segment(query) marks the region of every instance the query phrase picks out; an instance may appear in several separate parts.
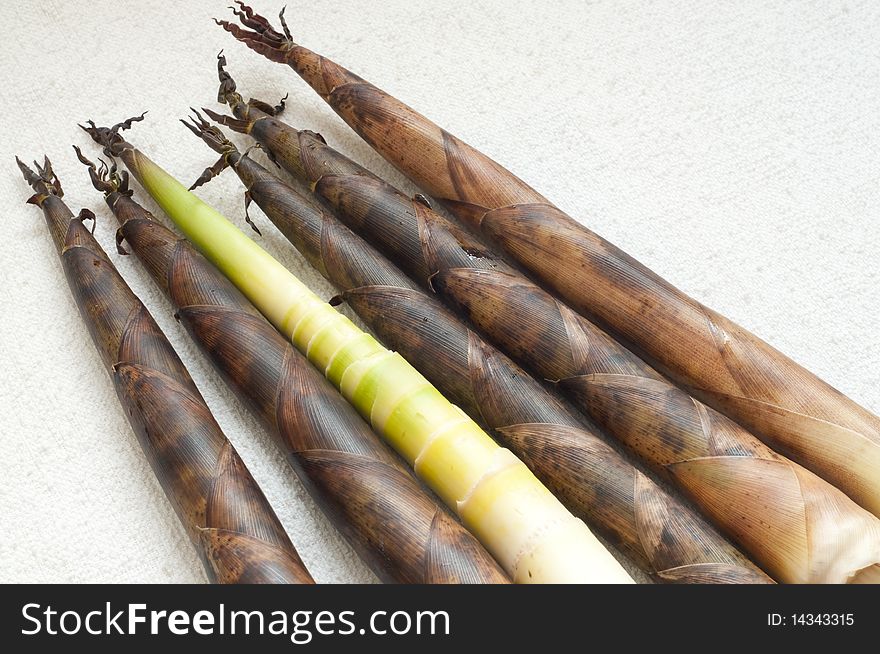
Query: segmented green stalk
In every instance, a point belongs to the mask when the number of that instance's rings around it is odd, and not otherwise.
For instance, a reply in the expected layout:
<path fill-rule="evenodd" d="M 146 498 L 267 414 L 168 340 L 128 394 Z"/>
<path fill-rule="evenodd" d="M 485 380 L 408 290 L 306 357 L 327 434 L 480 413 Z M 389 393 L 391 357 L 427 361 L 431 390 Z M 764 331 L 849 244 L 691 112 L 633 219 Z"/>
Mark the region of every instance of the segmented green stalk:
<path fill-rule="evenodd" d="M 401 356 L 388 350 L 317 296 L 298 279 L 224 217 L 118 135 L 118 129 L 91 128 L 90 133 L 124 161 L 131 172 L 181 230 L 334 385 L 455 512 L 517 582 L 632 582 L 629 576 L 582 522 L 569 513 L 514 454 L 496 444 L 480 427 L 446 399 Z"/>

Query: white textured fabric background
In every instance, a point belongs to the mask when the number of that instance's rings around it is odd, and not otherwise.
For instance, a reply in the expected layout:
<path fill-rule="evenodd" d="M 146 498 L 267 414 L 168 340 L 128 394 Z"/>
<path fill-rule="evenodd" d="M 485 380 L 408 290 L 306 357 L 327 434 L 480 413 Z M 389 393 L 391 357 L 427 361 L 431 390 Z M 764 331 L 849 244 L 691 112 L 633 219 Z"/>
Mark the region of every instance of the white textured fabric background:
<path fill-rule="evenodd" d="M 290 2 L 287 20 L 300 42 L 348 66 L 511 168 L 553 201 L 702 301 L 746 326 L 875 412 L 880 411 L 880 337 L 878 331 L 880 240 L 880 2 L 636 2 L 368 1 Z M 319 583 L 374 580 L 315 507 L 268 437 L 227 390 L 172 318 L 172 310 L 134 259 L 114 255 L 115 222 L 69 147 L 75 142 L 98 154 L 75 123 L 91 117 L 105 125 L 149 109 L 148 119 L 131 130 L 131 140 L 182 180 L 192 180 L 216 157 L 177 122 L 190 106 L 216 106 L 215 54 L 223 47 L 242 94 L 272 101 L 290 91 L 288 121 L 320 131 L 331 143 L 408 190 L 414 190 L 348 129 L 292 71 L 249 52 L 209 20 L 229 13 L 225 2 L 27 0 L 0 4 L 3 115 L 0 119 L 0 200 L 2 204 L 0 434 L 0 581 L 203 582 L 202 568 L 136 443 L 67 289 L 51 240 L 12 159 L 51 156 L 72 210 L 90 206 L 99 216 L 97 236 L 177 348 L 222 426 L 252 470 Z M 266 248 L 329 298 L 331 291 L 254 208 Z M 199 194 L 235 220 L 243 219 L 240 183 L 228 173 L 201 190 Z M 274 17 L 280 3 L 260 0 L 254 7 Z"/>

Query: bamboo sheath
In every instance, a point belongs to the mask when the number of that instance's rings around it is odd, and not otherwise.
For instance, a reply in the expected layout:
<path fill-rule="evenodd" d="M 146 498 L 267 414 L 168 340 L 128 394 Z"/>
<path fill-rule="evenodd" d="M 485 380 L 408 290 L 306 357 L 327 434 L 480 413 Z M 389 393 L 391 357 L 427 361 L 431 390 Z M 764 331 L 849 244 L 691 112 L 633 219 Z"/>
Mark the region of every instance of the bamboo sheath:
<path fill-rule="evenodd" d="M 160 483 L 198 551 L 210 580 L 217 583 L 314 583 L 275 514 L 231 443 L 227 440 L 179 358 L 143 304 L 134 295 L 82 221 L 95 217 L 85 209 L 75 218 L 61 199 L 63 191 L 47 160 L 35 173 L 19 161 L 23 174 L 36 193 L 28 200 L 42 209 L 79 311 L 113 380 L 118 398 Z"/>
<path fill-rule="evenodd" d="M 297 131 L 265 113 L 264 105 L 246 106 L 230 88 L 231 82 L 226 74 L 220 96 L 232 104 L 237 118 L 222 121 L 255 137 L 291 172 L 313 185 L 316 194 L 337 211 L 337 216 L 393 258 L 408 273 L 462 312 L 495 344 L 542 377 L 556 380 L 572 401 L 666 478 L 681 487 L 702 510 L 777 580 L 788 582 L 838 582 L 868 579 L 880 569 L 880 522 L 838 490 L 800 466 L 776 454 L 734 422 L 689 397 L 596 327 L 523 277 L 418 200 L 408 198 L 334 150 L 313 133 Z M 266 214 L 278 211 L 270 202 Z M 315 226 L 301 231 L 316 233 Z"/>
<path fill-rule="evenodd" d="M 620 337 L 666 375 L 688 388 L 700 399 L 737 420 L 773 446 L 837 486 L 870 511 L 880 516 L 880 419 L 748 331 L 683 293 L 652 271 L 559 210 L 511 172 L 386 93 L 329 60 L 293 42 L 285 25 L 283 35 L 241 3 L 237 15 L 252 32 L 222 21 L 223 27 L 251 48 L 272 60 L 290 65 L 355 130 L 384 157 L 464 221 L 490 239 L 574 309 L 589 316 Z"/>
<path fill-rule="evenodd" d="M 415 285 L 372 247 L 317 204 L 296 192 L 246 155 L 242 156 L 217 130 L 202 122 L 191 128 L 223 157 L 199 181 L 206 181 L 227 163 L 236 171 L 248 193 L 313 266 L 340 290 L 343 298 L 387 346 L 396 349 L 446 395 L 476 420 L 493 429 L 496 436 L 516 453 L 576 514 L 580 515 L 656 579 L 664 582 L 759 583 L 771 581 L 689 507 L 665 492 L 595 434 L 592 428 L 508 358 L 464 326 L 452 313 Z M 236 114 L 244 114 L 251 108 L 238 100 Z M 276 121 L 260 121 L 283 128 Z"/>
<path fill-rule="evenodd" d="M 365 419 L 393 446 L 493 555 L 515 582 L 523 583 L 632 583 L 632 579 L 580 520 L 571 514 L 514 454 L 496 444 L 473 420 L 452 404 L 399 354 L 389 351 L 308 289 L 303 283 L 225 218 L 121 137 L 119 130 L 130 127 L 133 118 L 111 128 L 90 127 L 87 131 L 110 154 L 118 157 L 197 248 L 334 384 Z"/>
<path fill-rule="evenodd" d="M 234 391 L 262 421 L 288 456 L 290 464 L 337 528 L 382 581 L 402 583 L 507 583 L 507 576 L 474 537 L 457 522 L 413 477 L 328 381 L 246 300 L 239 291 L 184 239 L 162 225 L 131 197 L 126 171 L 97 170 L 90 164 L 90 175 L 120 223 L 117 240 L 126 242 L 177 309 L 177 317 Z"/>

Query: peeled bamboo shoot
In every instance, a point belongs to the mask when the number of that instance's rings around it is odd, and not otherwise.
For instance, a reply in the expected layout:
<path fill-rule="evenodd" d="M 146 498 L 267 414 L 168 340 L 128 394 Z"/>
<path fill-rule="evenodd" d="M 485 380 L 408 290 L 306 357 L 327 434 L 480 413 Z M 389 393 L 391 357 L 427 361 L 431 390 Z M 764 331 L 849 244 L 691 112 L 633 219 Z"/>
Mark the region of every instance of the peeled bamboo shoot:
<path fill-rule="evenodd" d="M 573 516 L 510 451 L 498 446 L 481 428 L 450 402 L 398 354 L 389 351 L 308 289 L 303 283 L 231 223 L 118 135 L 125 123 L 110 129 L 92 127 L 88 132 L 113 155 L 120 157 L 134 176 L 188 238 L 328 378 L 386 440 L 413 466 L 417 474 L 456 512 L 517 583 L 592 582 L 627 583 L 632 579 L 582 522 Z"/>
<path fill-rule="evenodd" d="M 417 288 L 405 275 L 321 206 L 294 190 L 246 155 L 242 156 L 219 130 L 196 118 L 190 128 L 222 157 L 198 179 L 201 184 L 228 165 L 234 169 L 247 189 L 247 193 L 317 270 L 342 291 L 342 297 L 387 346 L 394 347 L 442 392 L 475 419 L 493 429 L 495 436 L 525 461 L 533 472 L 575 513 L 587 521 L 657 579 L 664 582 L 735 583 L 760 583 L 770 581 L 688 505 L 663 490 L 599 437 L 592 426 L 500 352 L 470 330 L 434 298 Z M 259 122 L 282 127 L 278 121 Z M 324 156 L 309 161 L 330 161 Z M 242 102 L 239 114 L 248 109 Z"/>
<path fill-rule="evenodd" d="M 98 170 L 78 152 L 82 161 L 90 166 L 90 175 L 121 225 L 117 240 L 126 242 L 177 309 L 178 319 L 239 396 L 274 435 L 306 487 L 365 562 L 383 581 L 405 583 L 507 583 L 506 575 L 482 546 L 421 486 L 330 383 L 242 296 L 240 292 L 186 241 L 162 225 L 130 196 L 127 172 L 105 167 Z"/>

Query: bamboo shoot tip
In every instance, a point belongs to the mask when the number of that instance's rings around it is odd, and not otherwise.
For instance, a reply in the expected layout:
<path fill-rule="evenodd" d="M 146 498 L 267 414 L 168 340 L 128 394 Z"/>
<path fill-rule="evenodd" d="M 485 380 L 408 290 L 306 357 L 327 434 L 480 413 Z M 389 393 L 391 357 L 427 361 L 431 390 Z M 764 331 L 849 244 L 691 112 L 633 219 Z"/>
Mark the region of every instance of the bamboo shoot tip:
<path fill-rule="evenodd" d="M 25 180 L 32 188 L 37 193 L 26 201 L 32 204 L 39 204 L 44 197 L 50 195 L 54 195 L 58 197 L 63 197 L 63 190 L 56 174 L 55 174 L 48 156 L 44 155 L 43 163 L 42 165 L 35 160 L 33 162 L 34 170 L 26 164 L 17 156 L 15 157 L 17 164 L 23 175 Z"/>

